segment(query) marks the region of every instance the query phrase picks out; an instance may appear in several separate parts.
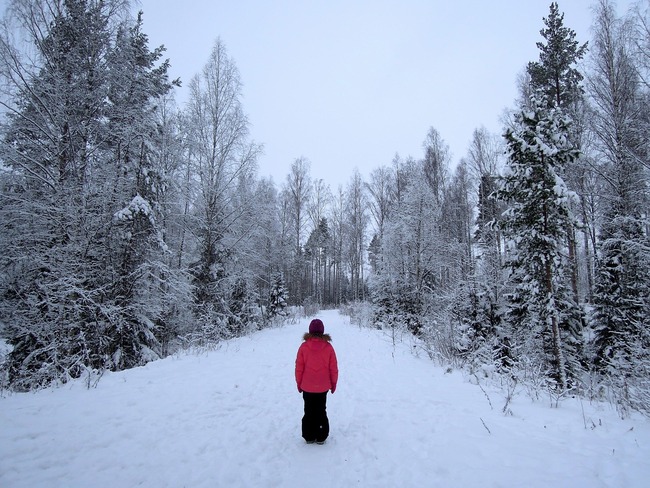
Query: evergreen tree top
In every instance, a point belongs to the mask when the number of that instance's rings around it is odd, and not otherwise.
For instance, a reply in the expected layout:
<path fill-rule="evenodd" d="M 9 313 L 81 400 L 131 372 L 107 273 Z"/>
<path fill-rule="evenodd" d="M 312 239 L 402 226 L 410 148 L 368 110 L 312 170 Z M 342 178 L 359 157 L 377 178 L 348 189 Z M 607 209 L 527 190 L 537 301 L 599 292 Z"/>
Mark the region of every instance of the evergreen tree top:
<path fill-rule="evenodd" d="M 588 43 L 580 44 L 575 40 L 576 34 L 572 29 L 564 26 L 564 14 L 560 13 L 557 2 L 552 2 L 549 15 L 543 19 L 545 26 L 540 32 L 545 41 L 536 43 L 540 53 L 538 62 L 530 62 L 527 67 L 527 71 L 530 76 L 530 83 L 533 90 L 541 90 L 547 95 L 549 104 L 566 107 L 578 100 L 583 94 L 581 83 L 583 77 L 576 65 L 586 54 Z"/>

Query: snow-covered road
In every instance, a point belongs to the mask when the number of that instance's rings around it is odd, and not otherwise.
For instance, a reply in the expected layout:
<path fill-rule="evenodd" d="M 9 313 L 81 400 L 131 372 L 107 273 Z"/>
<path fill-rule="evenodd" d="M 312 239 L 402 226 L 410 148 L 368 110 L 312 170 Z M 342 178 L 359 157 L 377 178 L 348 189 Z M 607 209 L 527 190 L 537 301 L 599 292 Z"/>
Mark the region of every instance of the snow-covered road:
<path fill-rule="evenodd" d="M 491 404 L 481 389 L 465 381 L 460 373 L 447 373 L 427 359 L 414 356 L 408 340 L 395 346 L 386 334 L 349 325 L 348 319 L 331 310 L 319 314 L 332 338 L 339 359 L 340 379 L 336 394 L 327 396 L 332 435 L 324 446 L 306 445 L 299 435 L 303 403 L 293 380 L 294 357 L 311 317 L 298 324 L 263 331 L 251 337 L 230 341 L 218 350 L 200 355 L 179 355 L 129 371 L 105 375 L 96 388 L 88 390 L 81 383 L 36 393 L 10 395 L 0 399 L 0 486 L 5 488 L 32 487 L 303 487 L 565 487 L 647 487 L 650 476 L 650 421 L 639 417 L 621 421 L 608 405 L 593 405 L 570 399 L 557 408 L 549 408 L 548 402 L 532 403 L 524 393 L 514 398 L 511 417 L 500 413 L 505 401 L 502 393 L 486 388 Z"/>

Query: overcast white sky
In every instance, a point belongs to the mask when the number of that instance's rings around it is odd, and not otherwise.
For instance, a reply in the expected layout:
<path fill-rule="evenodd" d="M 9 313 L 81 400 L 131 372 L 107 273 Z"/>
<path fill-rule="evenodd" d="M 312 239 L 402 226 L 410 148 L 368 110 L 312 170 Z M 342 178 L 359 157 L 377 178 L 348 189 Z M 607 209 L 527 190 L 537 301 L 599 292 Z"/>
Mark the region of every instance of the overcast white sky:
<path fill-rule="evenodd" d="M 483 125 L 491 131 L 501 134 L 499 119 L 505 108 L 512 107 L 516 94 L 516 78 L 527 62 L 539 59 L 536 43 L 541 40 L 542 18 L 548 15 L 550 0 L 140 0 L 138 7 L 144 11 L 144 30 L 149 36 L 151 49 L 164 43 L 171 63 L 171 77 L 180 77 L 184 84 L 176 96 L 181 106 L 186 99 L 189 80 L 204 67 L 217 36 L 221 38 L 239 70 L 243 84 L 243 105 L 251 123 L 251 137 L 266 149 L 259 161 L 260 176 L 272 176 L 276 183 L 282 183 L 294 160 L 303 155 L 311 161 L 313 178 L 321 178 L 333 187 L 347 184 L 355 166 L 365 178 L 377 166 L 390 164 L 394 155 L 422 157 L 422 143 L 430 126 L 435 127 L 450 147 L 454 163 L 465 155 L 473 130 Z M 565 13 L 565 25 L 575 30 L 580 42 L 589 41 L 592 0 L 559 0 L 560 10 Z M 619 0 L 621 14 L 632 0 Z"/>

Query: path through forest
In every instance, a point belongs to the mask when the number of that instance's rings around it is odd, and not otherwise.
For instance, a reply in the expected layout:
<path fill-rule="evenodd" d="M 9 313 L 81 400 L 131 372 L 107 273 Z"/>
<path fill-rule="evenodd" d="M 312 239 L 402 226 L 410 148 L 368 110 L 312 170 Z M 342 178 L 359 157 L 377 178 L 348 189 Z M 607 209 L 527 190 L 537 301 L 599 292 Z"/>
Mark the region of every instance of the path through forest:
<path fill-rule="evenodd" d="M 296 351 L 311 318 L 226 343 L 215 352 L 177 355 L 133 370 L 105 375 L 96 388 L 88 390 L 80 383 L 36 393 L 5 395 L 0 400 L 0 487 L 251 487 L 499 487 L 645 487 L 650 473 L 650 422 L 638 416 L 621 422 L 609 405 L 594 405 L 574 399 L 565 401 L 559 408 L 550 408 L 548 400 L 534 403 L 521 391 L 511 405 L 512 415 L 503 415 L 504 394 L 470 384 L 460 372 L 448 373 L 424 357 L 417 357 L 408 338 L 394 346 L 390 338 L 379 331 L 359 328 L 333 310 L 320 313 L 339 358 L 340 380 L 336 394 L 327 396 L 332 435 L 324 446 L 306 445 L 300 436 L 302 401 L 292 376 Z"/>

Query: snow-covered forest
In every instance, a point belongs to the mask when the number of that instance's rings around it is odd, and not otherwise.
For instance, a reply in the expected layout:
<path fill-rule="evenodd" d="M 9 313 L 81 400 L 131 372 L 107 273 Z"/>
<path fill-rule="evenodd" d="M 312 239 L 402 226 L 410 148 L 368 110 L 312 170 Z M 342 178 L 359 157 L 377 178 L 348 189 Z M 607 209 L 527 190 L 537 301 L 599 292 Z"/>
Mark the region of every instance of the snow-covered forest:
<path fill-rule="evenodd" d="M 650 2 L 643 0 L 622 18 L 609 0 L 594 3 L 592 40 L 581 45 L 555 2 L 540 22 L 539 55 L 511 77 L 520 88 L 500 135 L 478 127 L 463 159 L 453 161 L 442 133 L 424 126 L 422 155 L 394 156 L 391 165 L 378 167 L 366 178 L 356 172 L 345 187 L 332 189 L 326 181 L 311 179 L 309 156 L 296 158 L 288 175 L 276 175 L 279 183 L 256 172 L 261 151 L 242 105 L 242 79 L 222 40 L 215 41 L 210 57 L 187 84 L 190 96 L 182 107 L 173 102 L 178 80 L 170 80 L 163 47 L 148 45 L 145 12 L 134 18 L 126 0 L 11 0 L 0 32 L 0 250 L 0 335 L 7 343 L 1 387 L 22 392 L 83 377 L 92 385 L 106 371 L 129 369 L 189 347 L 206 347 L 267 327 L 300 310 L 304 314 L 345 305 L 356 320 L 387 331 L 414 334 L 433 361 L 463 369 L 478 381 L 497 378 L 509 388 L 524 384 L 561 398 L 572 395 L 611 401 L 623 417 L 635 409 L 650 415 L 650 144 Z"/>

